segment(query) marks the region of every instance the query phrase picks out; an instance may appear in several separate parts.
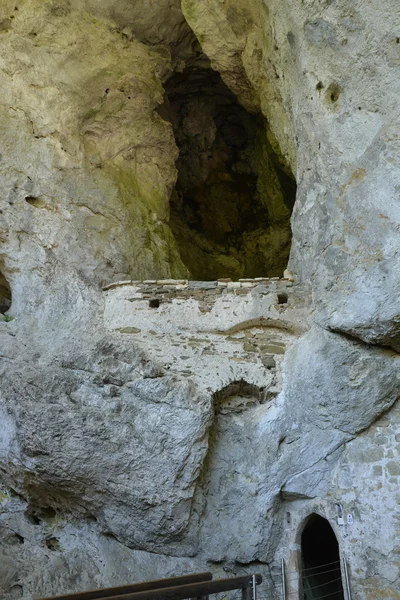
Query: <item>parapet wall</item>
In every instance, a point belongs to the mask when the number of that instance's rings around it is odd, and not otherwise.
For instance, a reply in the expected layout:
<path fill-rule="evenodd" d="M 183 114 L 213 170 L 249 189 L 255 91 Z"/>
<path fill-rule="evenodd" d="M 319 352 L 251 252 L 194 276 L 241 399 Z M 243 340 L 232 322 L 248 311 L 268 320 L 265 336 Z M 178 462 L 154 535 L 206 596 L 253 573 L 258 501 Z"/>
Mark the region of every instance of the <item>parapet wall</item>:
<path fill-rule="evenodd" d="M 280 391 L 280 366 L 286 349 L 302 333 L 308 329 L 309 303 L 307 294 L 301 287 L 286 279 L 274 279 L 257 278 L 233 282 L 227 279 L 208 282 L 177 280 L 124 281 L 111 284 L 104 288 L 105 309 L 104 314 L 104 326 L 120 335 L 131 335 L 133 341 L 147 352 L 151 360 L 159 365 L 157 373 L 168 371 L 191 380 L 208 392 L 217 392 L 233 382 L 243 381 L 268 391 L 271 397 Z"/>
<path fill-rule="evenodd" d="M 140 331 L 153 329 L 159 332 L 170 332 L 178 329 L 195 331 L 224 332 L 254 326 L 266 326 L 279 327 L 299 333 L 307 329 L 308 315 L 308 297 L 304 289 L 287 279 L 269 278 L 232 280 L 226 279 L 205 282 L 181 280 L 157 280 L 116 282 L 104 287 L 105 297 L 105 327 L 123 332 L 127 328 L 136 328 Z"/>

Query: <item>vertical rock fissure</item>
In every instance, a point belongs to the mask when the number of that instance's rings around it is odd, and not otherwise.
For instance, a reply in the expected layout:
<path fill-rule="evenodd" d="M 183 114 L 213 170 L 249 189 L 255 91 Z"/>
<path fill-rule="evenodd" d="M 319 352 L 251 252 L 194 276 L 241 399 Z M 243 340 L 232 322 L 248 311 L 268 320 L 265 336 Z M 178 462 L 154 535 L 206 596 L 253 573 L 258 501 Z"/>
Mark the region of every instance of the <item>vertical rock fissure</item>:
<path fill-rule="evenodd" d="M 12 297 L 11 290 L 10 286 L 7 280 L 0 270 L 0 314 L 4 314 L 8 311 L 11 306 Z"/>

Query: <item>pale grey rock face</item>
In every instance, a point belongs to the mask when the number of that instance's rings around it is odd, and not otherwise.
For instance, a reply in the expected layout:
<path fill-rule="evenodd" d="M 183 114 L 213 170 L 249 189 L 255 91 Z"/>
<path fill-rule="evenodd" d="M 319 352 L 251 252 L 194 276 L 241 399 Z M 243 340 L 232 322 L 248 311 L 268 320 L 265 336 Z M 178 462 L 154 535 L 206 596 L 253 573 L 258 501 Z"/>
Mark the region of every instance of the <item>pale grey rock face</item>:
<path fill-rule="evenodd" d="M 300 339 L 287 355 L 284 368 L 286 409 L 295 423 L 297 419 L 303 423 L 312 422 L 323 430 L 336 429 L 345 433 L 353 434 L 368 427 L 373 420 L 388 409 L 397 400 L 400 380 L 397 372 L 399 357 L 395 352 L 386 349 L 372 348 L 362 343 L 330 333 L 316 327 Z"/>
<path fill-rule="evenodd" d="M 207 462 L 207 471 L 203 485 L 206 496 L 202 530 L 204 537 L 203 547 L 216 561 L 226 559 L 248 563 L 262 559 L 271 560 L 270 549 L 276 542 L 273 521 L 268 516 L 279 509 L 283 499 L 291 502 L 299 498 L 310 499 L 325 495 L 330 490 L 332 473 L 347 443 L 366 428 L 397 401 L 400 391 L 398 369 L 400 358 L 392 351 L 369 348 L 363 344 L 316 327 L 289 348 L 283 366 L 284 380 L 282 393 L 276 401 L 248 409 L 240 415 L 230 414 L 218 415 L 211 431 L 211 455 Z"/>
<path fill-rule="evenodd" d="M 346 13 L 338 3 L 331 3 L 322 20 L 316 3 L 302 31 L 294 32 L 294 52 L 302 50 L 305 64 L 302 86 L 307 98 L 299 113 L 298 195 L 293 217 L 293 228 L 296 241 L 292 251 L 291 265 L 301 278 L 312 282 L 316 317 L 322 326 L 355 336 L 367 342 L 398 347 L 398 310 L 396 299 L 399 282 L 399 263 L 397 254 L 399 213 L 396 201 L 399 183 L 399 170 L 393 167 L 400 150 L 395 132 L 399 125 L 399 111 L 394 96 L 399 93 L 400 81 L 398 75 L 400 60 L 397 39 L 400 17 L 394 2 L 386 2 L 385 7 L 392 18 L 388 21 L 363 2 L 353 2 Z"/>
<path fill-rule="evenodd" d="M 8 495 L 1 498 L 0 510 L 1 570 L 1 579 L 0 583 L 1 597 L 10 600 L 51 596 L 66 590 L 74 591 L 119 585 L 136 581 L 156 579 L 161 576 L 170 577 L 177 573 L 190 573 L 199 568 L 205 569 L 205 565 L 195 565 L 192 559 L 167 557 L 130 549 L 116 541 L 113 537 L 104 533 L 94 519 L 88 520 L 57 516 L 49 509 L 45 510 L 29 505 L 18 497 Z"/>
<path fill-rule="evenodd" d="M 175 542 L 181 540 L 188 523 L 194 487 L 207 447 L 205 435 L 210 417 L 210 402 L 198 396 L 190 382 L 162 375 L 142 352 L 129 344 L 109 338 L 101 340 L 93 347 L 75 348 L 75 355 L 54 357 L 51 366 L 33 360 L 30 366 L 23 366 L 16 361 L 15 368 L 20 374 L 18 389 L 14 385 L 15 370 L 4 368 L 2 372 L 2 407 L 7 416 L 5 433 L 2 442 L 4 460 L 20 491 L 27 494 L 39 505 L 82 510 L 98 519 L 109 532 L 132 547 L 165 551 L 171 542 L 171 553 L 194 552 Z M 19 460 L 12 451 L 13 444 L 19 449 Z"/>
<path fill-rule="evenodd" d="M 0 318 L 0 481 L 5 493 L 0 495 L 0 588 L 5 600 L 52 594 L 212 568 L 216 574 L 261 570 L 266 582 L 283 557 L 298 568 L 300 527 L 309 514 L 316 511 L 336 526 L 336 504 L 355 516 L 354 527 L 335 528 L 341 550 L 349 558 L 354 599 L 398 597 L 399 415 L 396 403 L 400 390 L 398 348 L 398 188 L 399 11 L 395 0 L 380 5 L 359 0 L 340 2 L 258 2 L 208 0 L 175 2 L 3 1 L 0 7 L 0 140 L 0 273 L 1 313 L 9 307 L 8 284 L 13 296 L 7 319 Z M 171 126 L 156 111 L 163 102 L 163 84 L 172 72 L 205 62 L 203 51 L 247 111 L 261 114 L 269 121 L 268 142 L 296 174 L 298 193 L 292 218 L 293 242 L 289 270 L 313 295 L 284 309 L 271 293 L 268 323 L 263 322 L 262 301 L 248 301 L 239 285 L 235 302 L 220 301 L 217 317 L 205 303 L 187 301 L 182 309 L 172 304 L 144 327 L 145 308 L 124 298 L 114 306 L 101 291 L 102 283 L 127 278 L 187 277 L 169 226 L 169 199 L 176 180 L 177 149 Z M 249 386 L 243 395 L 232 389 L 218 406 L 222 391 L 238 381 Z"/>
<path fill-rule="evenodd" d="M 289 437 L 282 442 L 290 445 L 284 458 L 283 469 L 288 465 L 292 473 L 287 479 L 283 487 L 284 494 L 293 497 L 316 497 L 328 491 L 331 472 L 345 444 L 361 431 L 366 429 L 395 403 L 399 394 L 399 379 L 397 373 L 399 358 L 392 350 L 372 349 L 365 345 L 319 329 L 315 328 L 297 342 L 287 355 L 284 368 L 286 425 Z"/>

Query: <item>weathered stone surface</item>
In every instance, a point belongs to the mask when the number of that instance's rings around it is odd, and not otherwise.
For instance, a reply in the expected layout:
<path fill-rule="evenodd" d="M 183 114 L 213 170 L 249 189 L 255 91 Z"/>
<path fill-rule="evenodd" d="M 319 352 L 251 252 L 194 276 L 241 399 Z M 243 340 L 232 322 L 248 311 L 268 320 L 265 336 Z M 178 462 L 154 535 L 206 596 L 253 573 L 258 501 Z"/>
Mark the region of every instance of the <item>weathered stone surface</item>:
<path fill-rule="evenodd" d="M 299 419 L 302 423 L 315 422 L 322 430 L 335 429 L 351 434 L 364 429 L 379 415 L 388 409 L 398 399 L 400 381 L 397 371 L 400 359 L 399 355 L 388 349 L 371 348 L 361 343 L 315 328 L 299 340 L 289 353 L 285 361 L 286 403 L 287 409 L 293 416 L 293 420 Z"/>
<path fill-rule="evenodd" d="M 12 14 L 12 27 L 1 36 L 2 58 L 2 86 L 6 91 L 1 100 L 2 158 L 0 174 L 3 187 L 1 223 L 2 231 L 9 231 L 2 250 L 6 274 L 11 273 L 16 307 L 21 293 L 31 298 L 43 280 L 43 274 L 49 270 L 46 264 L 53 260 L 53 270 L 78 273 L 80 279 L 98 284 L 102 279 L 127 274 L 143 279 L 152 275 L 166 276 L 187 274 L 174 248 L 174 241 L 167 224 L 169 194 L 175 181 L 174 161 L 177 154 L 171 128 L 153 111 L 163 100 L 162 76 L 170 67 L 169 59 L 134 39 L 127 39 L 111 22 L 94 19 L 86 12 L 67 9 L 69 3 L 26 2 L 18 9 L 1 7 L 2 15 Z M 17 255 L 26 257 L 23 265 L 12 265 Z M 174 251 L 177 260 L 171 269 Z"/>
<path fill-rule="evenodd" d="M 269 516 L 279 511 L 283 499 L 288 501 L 324 497 L 332 491 L 332 479 L 346 444 L 395 403 L 400 393 L 400 380 L 398 374 L 399 357 L 390 351 L 370 349 L 361 343 L 315 328 L 292 345 L 287 352 L 283 367 L 284 381 L 281 395 L 260 406 L 250 407 L 240 415 L 231 414 L 219 415 L 213 427 L 211 449 L 204 478 L 205 510 L 202 514 L 202 546 L 214 560 L 236 560 L 247 563 L 262 559 L 271 560 L 271 550 L 278 541 L 277 523 Z M 228 531 L 224 524 L 230 522 Z"/>
<path fill-rule="evenodd" d="M 396 132 L 400 127 L 397 100 L 400 84 L 398 73 L 400 62 L 397 39 L 400 17 L 395 0 L 385 2 L 385 14 L 391 14 L 389 26 L 383 15 L 361 0 L 346 4 L 331 2 L 323 9 L 319 2 L 295 3 L 268 2 L 268 7 L 257 0 L 247 2 L 236 0 L 227 4 L 212 0 L 199 3 L 193 0 L 183 0 L 184 13 L 215 67 L 241 100 L 256 109 L 260 106 L 270 125 L 272 132 L 297 175 L 298 192 L 293 221 L 294 241 L 289 268 L 303 281 L 312 281 L 318 321 L 321 325 L 359 337 L 365 341 L 398 347 L 399 341 L 397 297 L 400 279 L 397 253 L 399 216 L 395 201 L 400 175 L 395 166 L 399 148 Z"/>
<path fill-rule="evenodd" d="M 293 467 L 300 456 L 301 468 L 294 475 L 289 477 L 283 488 L 285 495 L 296 497 L 321 497 L 329 491 L 331 473 L 339 457 L 338 450 L 359 432 L 365 430 L 381 414 L 388 410 L 398 399 L 400 391 L 400 381 L 397 375 L 399 356 L 390 350 L 372 349 L 358 342 L 348 340 L 338 335 L 322 331 L 316 328 L 303 337 L 288 353 L 284 368 L 286 414 L 292 423 L 288 430 L 292 430 L 302 447 L 298 457 L 295 443 L 291 444 L 295 453 L 289 457 L 285 455 L 285 463 Z"/>
<path fill-rule="evenodd" d="M 40 365 L 41 388 L 36 389 L 34 369 L 9 364 L 2 378 L 5 401 L 19 424 L 18 432 L 9 416 L 8 432 L 19 454 L 4 459 L 9 474 L 8 481 L 37 505 L 93 515 L 103 529 L 128 545 L 165 554 L 198 554 L 199 566 L 203 560 L 250 563 L 256 560 L 271 560 L 280 535 L 272 515 L 279 512 L 282 500 L 311 499 L 328 493 L 333 472 L 347 442 L 393 404 L 399 393 L 397 355 L 389 350 L 374 349 L 317 328 L 291 343 L 283 366 L 284 384 L 281 395 L 280 375 L 264 370 L 261 363 L 241 362 L 229 373 L 222 371 L 224 345 L 212 338 L 205 340 L 203 331 L 189 333 L 193 344 L 210 348 L 202 362 L 181 336 L 162 333 L 162 313 L 158 313 L 161 324 L 151 323 L 160 334 L 150 337 L 145 328 L 135 336 L 136 348 L 116 337 L 86 348 L 85 355 L 76 348 L 72 356 L 60 356 L 56 365 Z M 257 333 L 257 327 L 250 326 L 251 337 L 242 334 L 237 340 L 261 347 L 268 339 L 267 331 Z M 254 382 L 241 399 L 228 383 L 245 377 Z M 12 383 L 13 369 L 23 373 L 24 391 L 16 403 Z M 145 357 L 158 354 L 159 364 L 168 366 L 168 357 L 180 358 L 169 366 L 169 376 Z M 269 381 L 262 398 L 253 394 Z M 63 389 L 62 395 L 53 400 L 54 391 Z M 211 383 L 215 391 L 213 398 L 207 391 Z M 106 293 L 116 293 L 130 289 L 125 287 Z M 11 448 L 10 439 L 5 439 L 5 449 Z M 189 319 L 182 319 L 182 333 Z M 49 416 L 45 431 L 41 423 Z M 29 459 L 29 472 L 23 465 Z M 49 385 L 47 377 L 58 384 Z M 216 414 L 212 420 L 212 403 Z"/>
<path fill-rule="evenodd" d="M 16 362 L 13 367 L 3 365 L 2 373 L 1 406 L 6 415 L 2 444 L 2 463 L 7 467 L 9 482 L 39 505 L 73 509 L 96 517 L 103 525 L 104 529 L 131 546 L 153 550 L 166 549 L 170 541 L 172 553 L 190 552 L 184 544 L 179 547 L 174 543 L 180 540 L 187 526 L 196 479 L 207 449 L 206 433 L 210 416 L 210 401 L 197 395 L 190 382 L 166 376 L 138 349 L 120 339 L 113 341 L 109 339 L 99 340 L 94 347 L 76 348 L 74 354 L 54 357 L 51 366 L 34 360 L 29 367 Z M 18 388 L 14 384 L 15 371 L 19 373 Z"/>
<path fill-rule="evenodd" d="M 129 549 L 115 540 L 112 536 L 106 535 L 94 520 L 75 519 L 70 516 L 66 518 L 30 505 L 14 495 L 5 494 L 1 496 L 0 511 L 0 540 L 2 552 L 1 563 L 1 580 L 2 598 L 12 599 L 19 598 L 33 598 L 50 596 L 67 591 L 79 591 L 106 586 L 114 586 L 149 579 L 155 579 L 161 576 L 169 577 L 179 573 L 192 573 L 196 568 L 192 559 L 167 557 Z"/>
<path fill-rule="evenodd" d="M 216 574 L 261 570 L 267 585 L 279 585 L 280 561 L 283 557 L 291 574 L 301 565 L 299 542 L 305 519 L 313 512 L 328 518 L 348 561 L 354 598 L 396 598 L 400 584 L 398 561 L 399 355 L 386 347 L 398 348 L 398 174 L 399 12 L 395 0 L 378 5 L 360 0 L 337 2 L 219 1 L 179 1 L 5 0 L 0 5 L 0 190 L 0 484 L 0 594 L 7 600 L 32 597 L 212 568 Z M 176 182 L 178 150 L 172 126 L 160 114 L 166 80 L 175 72 L 208 67 L 208 60 L 247 111 L 268 123 L 259 160 L 263 167 L 272 156 L 283 173 L 296 172 L 298 192 L 292 220 L 293 240 L 288 277 L 301 285 L 270 281 L 190 282 L 169 226 L 169 201 Z M 338 525 L 338 504 L 352 520 Z M 288 578 L 289 594 L 297 595 L 296 576 Z M 128 285 L 100 288 L 118 280 Z M 205 133 L 190 122 L 190 132 Z"/>

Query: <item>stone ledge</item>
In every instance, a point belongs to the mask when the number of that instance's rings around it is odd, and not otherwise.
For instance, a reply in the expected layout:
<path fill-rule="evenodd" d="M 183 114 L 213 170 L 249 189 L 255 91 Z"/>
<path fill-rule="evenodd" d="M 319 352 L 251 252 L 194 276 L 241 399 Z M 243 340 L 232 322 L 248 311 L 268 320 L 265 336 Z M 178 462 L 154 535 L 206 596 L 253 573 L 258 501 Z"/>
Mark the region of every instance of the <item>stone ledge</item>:
<path fill-rule="evenodd" d="M 233 281 L 228 278 L 223 278 L 213 281 L 193 281 L 177 279 L 143 280 L 127 280 L 114 282 L 102 287 L 102 291 L 108 291 L 116 288 L 128 286 L 137 286 L 141 288 L 151 286 L 155 288 L 167 288 L 169 292 L 173 288 L 179 290 L 208 290 L 226 288 L 229 290 L 233 290 L 241 288 L 250 289 L 260 285 L 278 284 L 281 283 L 289 287 L 293 286 L 293 281 L 287 278 L 271 277 L 272 278 L 262 277 L 252 279 L 248 278 L 237 281 Z"/>

